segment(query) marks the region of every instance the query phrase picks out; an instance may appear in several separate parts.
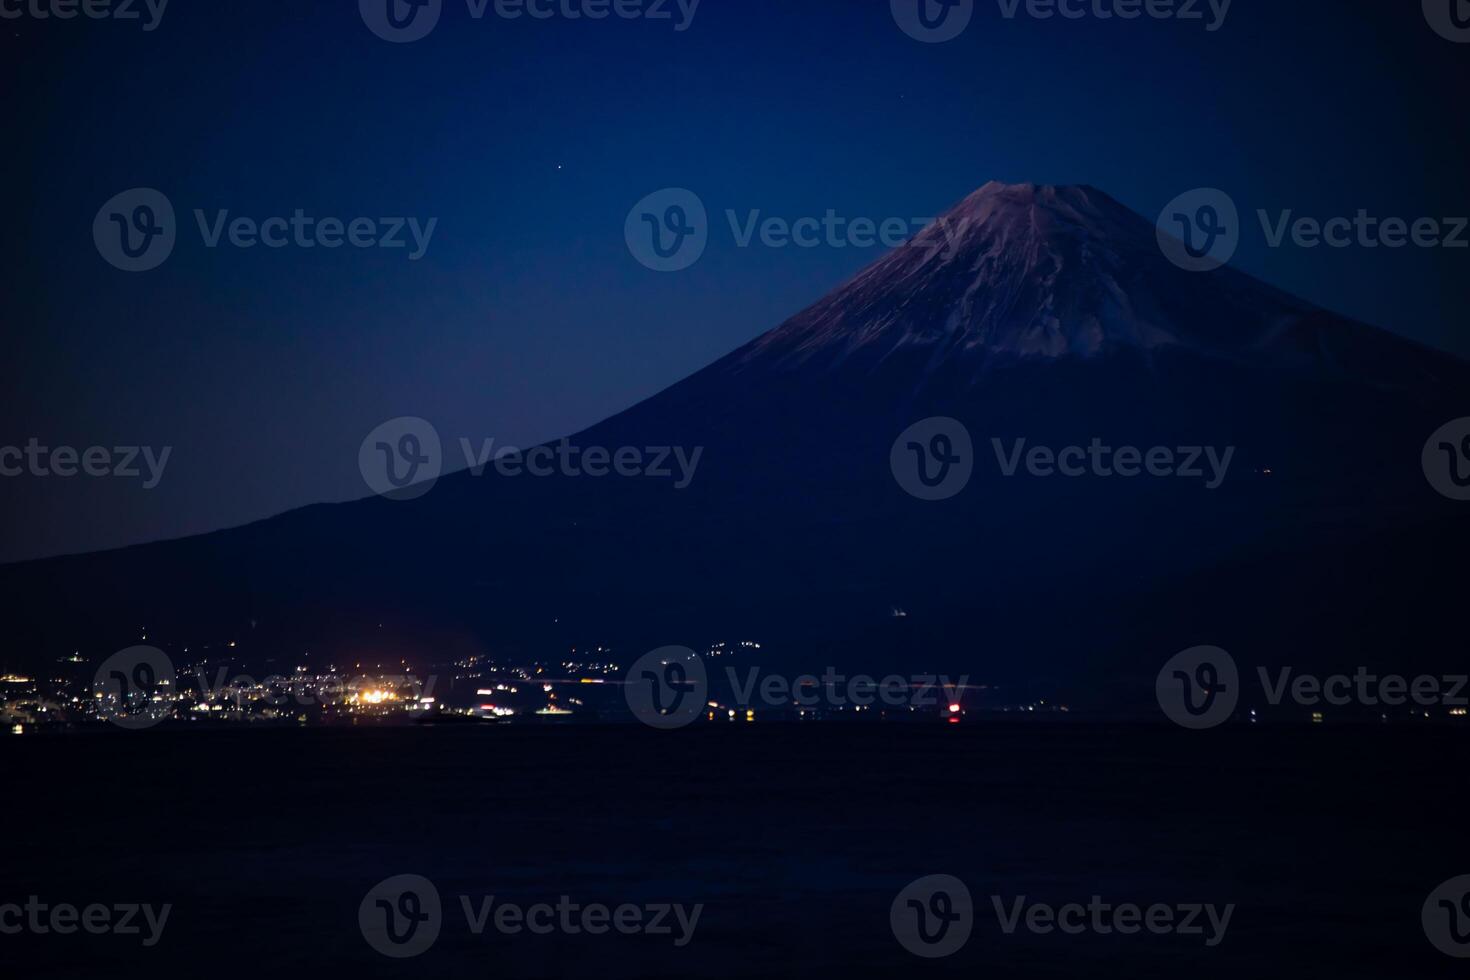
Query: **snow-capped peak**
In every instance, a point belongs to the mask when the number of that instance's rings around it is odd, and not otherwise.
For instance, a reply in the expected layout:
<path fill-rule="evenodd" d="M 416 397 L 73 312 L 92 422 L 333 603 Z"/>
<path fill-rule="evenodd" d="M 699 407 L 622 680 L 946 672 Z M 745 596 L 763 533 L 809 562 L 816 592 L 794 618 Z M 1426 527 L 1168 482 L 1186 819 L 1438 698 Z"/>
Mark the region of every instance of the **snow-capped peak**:
<path fill-rule="evenodd" d="M 1307 312 L 1311 307 L 1230 270 L 1200 275 L 1178 270 L 1159 253 L 1152 224 L 1094 187 L 991 183 L 963 199 L 905 245 L 890 252 L 833 293 L 753 343 L 742 355 L 745 363 L 838 365 L 854 360 L 872 365 L 896 353 L 924 349 L 931 363 L 954 359 L 1091 357 L 1121 346 L 1148 350 L 1171 346 L 1227 351 L 1250 348 L 1286 320 Z"/>

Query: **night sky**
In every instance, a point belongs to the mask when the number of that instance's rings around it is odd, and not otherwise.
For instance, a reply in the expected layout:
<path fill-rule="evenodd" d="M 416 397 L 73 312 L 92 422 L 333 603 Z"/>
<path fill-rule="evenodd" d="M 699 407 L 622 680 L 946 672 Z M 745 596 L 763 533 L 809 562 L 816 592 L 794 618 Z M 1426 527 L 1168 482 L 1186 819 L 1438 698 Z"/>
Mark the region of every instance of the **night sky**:
<path fill-rule="evenodd" d="M 462 0 L 448 0 L 438 29 L 416 44 L 388 45 L 367 30 L 353 1 L 231 4 L 174 0 L 154 32 L 135 22 L 0 20 L 6 200 L 1 445 L 172 445 L 174 453 L 158 490 L 119 480 L 0 479 L 0 561 L 105 547 L 231 526 L 308 503 L 367 495 L 356 465 L 359 442 L 380 421 L 405 414 L 429 418 L 450 446 L 461 436 L 520 445 L 577 431 L 669 385 L 808 305 L 881 253 L 879 249 L 737 249 L 722 216 L 726 208 L 780 216 L 917 217 L 934 215 L 988 180 L 1094 184 L 1150 219 L 1179 192 L 1210 184 L 1228 190 L 1244 213 L 1291 208 L 1303 215 L 1449 216 L 1470 214 L 1464 96 L 1470 49 L 1433 34 L 1416 3 L 1236 0 L 1221 31 L 1178 21 L 1008 20 L 983 0 L 967 33 L 946 45 L 921 44 L 900 32 L 883 0 L 703 0 L 688 31 L 665 21 L 472 20 Z M 1309 300 L 1433 345 L 1470 355 L 1463 317 L 1470 295 L 1470 250 L 1269 249 L 1255 225 L 1234 264 Z M 289 215 L 439 218 L 425 258 L 411 263 L 404 250 L 205 249 L 192 209 L 259 217 Z M 716 219 L 708 252 L 690 271 L 658 275 L 632 260 L 622 234 L 629 208 L 647 193 L 672 185 L 694 189 Z M 180 243 L 160 269 L 131 275 L 104 263 L 92 242 L 92 219 L 111 196 L 139 185 L 163 190 L 179 213 Z"/>

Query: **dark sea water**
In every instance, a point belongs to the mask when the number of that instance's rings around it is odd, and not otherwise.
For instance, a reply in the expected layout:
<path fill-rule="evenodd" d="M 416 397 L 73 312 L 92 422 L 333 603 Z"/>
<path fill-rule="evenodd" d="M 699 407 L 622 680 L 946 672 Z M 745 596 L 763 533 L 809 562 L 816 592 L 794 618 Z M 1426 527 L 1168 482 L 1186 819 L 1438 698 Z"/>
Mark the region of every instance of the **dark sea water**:
<path fill-rule="evenodd" d="M 1420 907 L 1439 883 L 1470 871 L 1466 802 L 1470 740 L 1463 731 L 1432 728 L 1232 728 L 1194 734 L 1165 726 L 966 725 L 779 726 L 717 725 L 664 733 L 634 726 L 149 732 L 7 738 L 0 744 L 6 826 L 0 902 L 171 903 L 174 909 L 155 948 L 123 935 L 0 935 L 6 976 L 127 977 L 219 976 L 724 977 L 964 975 L 998 977 L 1463 977 L 1470 964 L 1441 954 L 1425 939 Z M 1235 903 L 1224 941 L 1209 949 L 1201 936 L 1003 933 L 989 896 L 1047 902 Z M 671 936 L 470 933 L 458 896 L 502 902 L 704 903 L 692 941 L 677 949 Z M 977 918 L 968 944 L 946 959 L 920 959 L 899 946 L 889 925 L 890 904 L 907 883 L 933 873 L 957 876 L 973 894 Z M 438 942 L 415 959 L 391 960 L 370 949 L 358 925 L 358 906 L 375 883 L 396 874 L 420 874 L 435 883 L 445 910 Z"/>

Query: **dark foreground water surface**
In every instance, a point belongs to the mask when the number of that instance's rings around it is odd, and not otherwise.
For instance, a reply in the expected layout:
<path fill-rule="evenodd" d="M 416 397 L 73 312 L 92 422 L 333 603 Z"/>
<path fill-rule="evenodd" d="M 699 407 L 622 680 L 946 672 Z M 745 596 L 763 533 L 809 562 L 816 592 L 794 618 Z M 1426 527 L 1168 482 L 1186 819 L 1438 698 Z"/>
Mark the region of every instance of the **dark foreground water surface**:
<path fill-rule="evenodd" d="M 0 934 L 6 976 L 406 976 L 561 977 L 831 976 L 1408 977 L 1463 976 L 1470 964 L 1442 955 L 1427 941 L 1420 910 L 1438 884 L 1470 871 L 1466 808 L 1470 740 L 1463 731 L 1427 728 L 1234 728 L 1194 734 L 1163 727 L 706 725 L 675 732 L 615 727 L 147 732 L 4 739 L 5 830 L 0 902 L 173 905 L 157 945 L 144 949 L 140 936 Z M 673 935 L 472 934 L 460 904 L 494 895 L 496 903 L 704 904 L 690 942 L 679 949 Z M 1201 936 L 1003 932 L 991 900 L 1062 903 L 1235 903 L 1228 929 L 1214 948 Z M 898 943 L 890 926 L 890 904 L 911 881 L 935 873 L 960 878 L 973 896 L 976 920 L 967 945 L 944 959 L 919 959 Z M 432 880 L 444 905 L 437 942 L 413 959 L 390 959 L 372 950 L 359 926 L 359 904 L 380 880 L 408 873 Z"/>

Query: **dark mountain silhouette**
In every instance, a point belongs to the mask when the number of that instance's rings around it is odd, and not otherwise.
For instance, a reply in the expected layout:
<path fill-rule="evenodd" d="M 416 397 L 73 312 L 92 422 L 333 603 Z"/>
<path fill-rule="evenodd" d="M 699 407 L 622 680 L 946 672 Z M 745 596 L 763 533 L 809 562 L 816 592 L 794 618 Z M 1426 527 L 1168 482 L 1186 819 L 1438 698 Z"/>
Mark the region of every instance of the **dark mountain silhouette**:
<path fill-rule="evenodd" d="M 1176 650 L 1205 642 L 1229 646 L 1244 663 L 1435 666 L 1460 656 L 1442 641 L 1460 589 L 1453 557 L 1465 551 L 1464 514 L 1425 482 L 1419 455 L 1429 433 L 1470 410 L 1470 367 L 1459 360 L 1312 306 L 1231 269 L 1185 273 L 1162 257 L 1152 224 L 1093 188 L 989 184 L 811 308 L 666 391 L 572 438 L 577 446 L 703 446 L 695 482 L 680 491 L 669 480 L 452 474 L 421 499 L 314 506 L 199 538 L 0 568 L 0 582 L 13 601 L 6 646 L 11 659 L 43 659 L 87 645 L 100 652 L 134 641 L 139 623 L 163 643 L 228 637 L 296 659 L 378 652 L 427 657 L 470 650 L 553 655 L 573 645 L 608 642 L 623 651 L 724 638 L 755 637 L 790 664 L 871 664 L 899 670 L 964 669 L 980 678 L 1066 690 L 1080 699 L 1131 689 Z M 1213 491 L 1201 479 L 1003 476 L 991 443 L 1085 447 L 1094 437 L 1113 447 L 1236 447 L 1226 480 Z M 948 501 L 923 502 L 902 491 L 889 468 L 890 447 L 905 427 L 933 415 L 961 420 L 973 436 L 977 463 L 968 488 Z"/>

